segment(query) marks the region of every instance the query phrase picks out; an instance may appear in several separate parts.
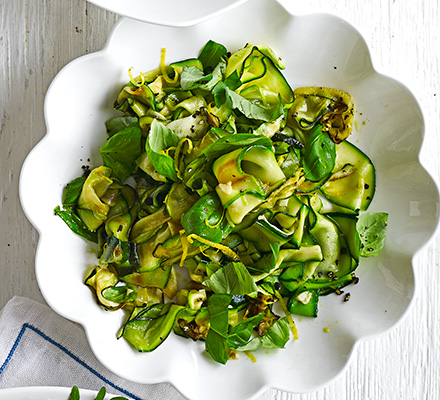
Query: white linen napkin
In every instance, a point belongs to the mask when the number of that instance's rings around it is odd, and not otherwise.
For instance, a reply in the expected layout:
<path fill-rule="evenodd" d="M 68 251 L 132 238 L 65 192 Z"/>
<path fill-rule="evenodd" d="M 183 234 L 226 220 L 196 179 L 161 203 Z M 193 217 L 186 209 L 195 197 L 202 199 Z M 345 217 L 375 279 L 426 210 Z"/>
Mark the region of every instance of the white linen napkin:
<path fill-rule="evenodd" d="M 58 315 L 47 306 L 26 298 L 16 296 L 8 302 L 0 313 L 0 389 L 30 386 L 59 386 L 68 387 L 77 386 L 84 389 L 97 390 L 104 386 L 108 393 L 116 394 L 135 400 L 181 400 L 185 399 L 173 386 L 167 383 L 145 385 L 132 382 L 120 378 L 102 366 L 93 354 L 82 327 Z M 281 393 L 274 390 L 265 392 L 258 400 L 276 400 Z"/>

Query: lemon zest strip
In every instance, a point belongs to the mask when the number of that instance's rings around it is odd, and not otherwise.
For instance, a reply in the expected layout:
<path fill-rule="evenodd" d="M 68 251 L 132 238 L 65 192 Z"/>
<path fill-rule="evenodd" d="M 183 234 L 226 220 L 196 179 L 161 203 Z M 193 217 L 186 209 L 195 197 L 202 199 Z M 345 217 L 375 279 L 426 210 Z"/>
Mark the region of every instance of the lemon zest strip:
<path fill-rule="evenodd" d="M 178 79 L 178 75 L 177 71 L 175 71 L 175 75 L 173 79 L 170 78 L 166 70 L 165 57 L 166 59 L 166 49 L 164 48 L 161 49 L 161 54 L 160 69 L 164 79 L 167 83 L 172 84 L 176 83 Z"/>
<path fill-rule="evenodd" d="M 235 260 L 239 259 L 238 255 L 232 250 L 228 247 L 218 243 L 213 242 L 197 235 L 195 234 L 191 234 L 187 236 L 187 241 L 191 244 L 196 240 L 208 246 L 213 247 L 221 251 L 222 253 Z"/>
<path fill-rule="evenodd" d="M 132 71 L 133 67 L 131 67 L 128 71 L 128 76 L 129 74 L 130 81 L 134 86 L 138 87 L 142 87 L 145 83 L 145 77 L 142 72 L 140 72 L 141 82 L 136 82 L 132 75 Z"/>
<path fill-rule="evenodd" d="M 182 230 L 178 233 L 180 233 L 180 238 L 182 246 L 183 251 L 179 265 L 181 267 L 183 267 L 184 262 L 188 254 L 188 243 L 187 239 L 185 235 L 185 231 L 183 230 Z"/>
<path fill-rule="evenodd" d="M 250 358 L 253 363 L 256 363 L 257 361 L 256 357 L 249 351 L 244 351 L 245 354 Z"/>

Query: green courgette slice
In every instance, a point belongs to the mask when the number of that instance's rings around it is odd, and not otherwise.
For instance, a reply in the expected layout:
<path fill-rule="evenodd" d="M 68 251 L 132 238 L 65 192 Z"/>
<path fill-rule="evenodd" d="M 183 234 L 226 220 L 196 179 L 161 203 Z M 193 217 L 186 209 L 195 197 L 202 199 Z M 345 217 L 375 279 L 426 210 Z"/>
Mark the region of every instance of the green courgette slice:
<path fill-rule="evenodd" d="M 335 166 L 329 179 L 320 188 L 321 193 L 330 201 L 340 206 L 348 208 L 357 212 L 366 210 L 371 202 L 375 192 L 375 169 L 370 159 L 358 148 L 345 140 L 336 146 L 336 159 Z"/>

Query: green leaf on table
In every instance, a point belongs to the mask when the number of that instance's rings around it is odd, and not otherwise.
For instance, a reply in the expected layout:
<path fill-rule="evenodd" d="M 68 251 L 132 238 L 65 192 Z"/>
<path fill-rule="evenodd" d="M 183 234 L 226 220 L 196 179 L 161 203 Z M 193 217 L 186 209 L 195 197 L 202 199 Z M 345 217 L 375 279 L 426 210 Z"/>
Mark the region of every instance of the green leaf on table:
<path fill-rule="evenodd" d="M 178 136 L 170 129 L 156 120 L 153 120 L 146 142 L 146 152 L 152 164 L 157 172 L 173 181 L 177 181 L 177 176 L 175 168 L 174 159 L 165 153 L 168 148 L 177 146 L 180 140 Z"/>
<path fill-rule="evenodd" d="M 79 390 L 77 386 L 73 386 L 71 390 L 71 392 L 68 400 L 80 400 L 80 395 Z"/>
<path fill-rule="evenodd" d="M 106 394 L 106 390 L 105 387 L 102 387 L 99 391 L 96 397 L 95 396 L 95 400 L 104 400 Z"/>
<path fill-rule="evenodd" d="M 136 161 L 142 152 L 141 143 L 142 135 L 142 131 L 137 122 L 116 133 L 108 139 L 100 151 L 104 166 L 111 168 L 113 176 L 117 178 L 119 181 L 123 182 L 133 173 L 137 166 Z"/>
<path fill-rule="evenodd" d="M 360 239 L 360 256 L 367 257 L 377 256 L 382 250 L 385 243 L 388 214 L 383 212 L 376 213 L 365 213 L 360 216 L 356 224 L 356 228 Z"/>
<path fill-rule="evenodd" d="M 224 365 L 228 361 L 229 355 L 227 346 L 228 328 L 229 323 L 228 320 L 228 307 L 231 301 L 232 296 L 224 294 L 212 294 L 208 300 L 208 310 L 210 318 L 210 328 L 205 340 L 206 350 L 214 360 Z"/>
<path fill-rule="evenodd" d="M 252 277 L 244 265 L 239 262 L 231 262 L 219 269 L 206 280 L 202 283 L 215 293 L 219 294 L 224 293 L 232 295 L 250 295 L 257 292 L 258 289 Z"/>
<path fill-rule="evenodd" d="M 321 131 L 322 125 L 318 125 L 306 134 L 305 138 L 306 140 L 303 151 L 303 163 L 305 178 L 311 181 L 316 182 L 322 180 L 331 173 L 335 165 L 336 155 L 336 151 L 335 144 L 328 134 L 329 133 Z"/>

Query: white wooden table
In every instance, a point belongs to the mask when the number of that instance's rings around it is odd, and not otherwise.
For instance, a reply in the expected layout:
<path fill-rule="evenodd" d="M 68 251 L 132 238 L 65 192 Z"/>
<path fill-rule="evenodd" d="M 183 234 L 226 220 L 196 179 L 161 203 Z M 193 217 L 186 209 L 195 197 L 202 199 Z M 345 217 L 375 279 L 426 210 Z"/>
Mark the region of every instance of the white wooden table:
<path fill-rule="evenodd" d="M 38 235 L 26 218 L 19 203 L 18 190 L 20 168 L 27 154 L 45 134 L 43 111 L 44 97 L 49 84 L 62 67 L 77 57 L 101 49 L 104 45 L 108 34 L 118 17 L 81 0 L 0 0 L 0 255 L 0 309 L 16 294 L 44 303 L 36 282 L 34 270 L 34 256 Z M 415 264 L 418 290 L 414 306 L 401 324 L 379 338 L 362 344 L 358 349 L 348 370 L 336 381 L 318 392 L 301 395 L 279 395 L 278 399 L 325 400 L 380 399 L 440 399 L 440 285 L 439 254 L 440 236 L 436 235 Z M 362 33 L 370 48 L 374 66 L 379 71 L 398 79 L 407 85 L 420 102 L 426 118 L 426 135 L 422 151 L 424 164 L 436 180 L 440 181 L 439 151 L 440 147 L 440 75 L 440 9 L 438 0 L 308 0 L 315 11 L 330 11 L 349 21 Z"/>

